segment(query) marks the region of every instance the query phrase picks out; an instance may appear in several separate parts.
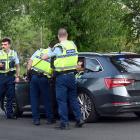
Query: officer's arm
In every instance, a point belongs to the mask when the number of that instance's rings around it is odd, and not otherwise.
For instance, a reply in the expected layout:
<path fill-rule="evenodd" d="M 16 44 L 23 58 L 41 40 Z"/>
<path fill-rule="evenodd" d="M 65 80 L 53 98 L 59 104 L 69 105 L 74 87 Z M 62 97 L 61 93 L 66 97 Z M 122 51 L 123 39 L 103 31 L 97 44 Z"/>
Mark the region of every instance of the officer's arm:
<path fill-rule="evenodd" d="M 3 67 L 5 65 L 1 63 L 0 62 L 0 67 Z"/>
<path fill-rule="evenodd" d="M 20 74 L 20 68 L 19 64 L 16 64 L 16 78 L 19 78 Z"/>
<path fill-rule="evenodd" d="M 18 59 L 17 52 L 15 52 L 15 61 L 16 73 L 15 78 L 16 76 L 15 81 L 15 82 L 19 82 L 20 72 L 19 57 Z"/>
<path fill-rule="evenodd" d="M 29 71 L 31 69 L 33 60 L 31 59 L 29 59 L 27 66 L 27 70 Z"/>
<path fill-rule="evenodd" d="M 61 55 L 62 51 L 62 50 L 58 45 L 57 48 L 56 46 L 54 50 L 49 52 L 48 54 L 44 54 L 42 57 L 43 60 L 48 60 L 46 59 L 54 57 L 60 55 Z"/>
<path fill-rule="evenodd" d="M 16 71 L 15 82 L 19 82 L 20 81 L 19 77 L 20 79 L 20 68 L 19 64 L 14 65 L 16 66 Z"/>
<path fill-rule="evenodd" d="M 28 61 L 27 64 L 27 71 L 29 71 L 31 69 L 33 61 L 36 56 L 40 50 L 37 50 L 31 57 Z"/>
<path fill-rule="evenodd" d="M 48 54 L 44 54 L 41 58 L 41 59 L 46 60 L 49 58 Z"/>

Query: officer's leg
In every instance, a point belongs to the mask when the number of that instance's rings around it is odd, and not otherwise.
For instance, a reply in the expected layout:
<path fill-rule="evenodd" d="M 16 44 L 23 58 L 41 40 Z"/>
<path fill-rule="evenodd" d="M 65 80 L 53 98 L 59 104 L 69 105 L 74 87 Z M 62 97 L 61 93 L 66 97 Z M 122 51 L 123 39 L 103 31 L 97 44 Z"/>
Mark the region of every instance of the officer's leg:
<path fill-rule="evenodd" d="M 15 78 L 12 76 L 7 76 L 7 94 L 6 92 L 7 99 L 7 117 L 12 117 L 13 115 L 13 101 L 15 97 L 15 83 L 14 82 Z"/>
<path fill-rule="evenodd" d="M 48 78 L 46 77 L 41 77 L 40 80 L 39 85 L 40 89 L 43 99 L 45 110 L 46 116 L 48 120 L 48 121 L 52 121 L 53 117 L 52 110 L 51 100 L 50 95 L 51 94 L 49 89 L 49 85 Z"/>
<path fill-rule="evenodd" d="M 4 94 L 6 90 L 5 83 L 5 76 L 1 75 L 0 76 L 0 101 L 1 101 Z"/>
<path fill-rule="evenodd" d="M 76 84 L 74 75 L 69 75 L 68 81 L 69 79 L 68 84 L 69 82 L 68 96 L 69 102 L 73 112 L 75 116 L 77 121 L 79 121 L 81 119 L 81 115 L 80 106 L 78 102 L 77 95 L 77 85 Z"/>
<path fill-rule="evenodd" d="M 67 81 L 65 81 L 65 76 L 63 75 L 61 75 L 57 77 L 56 80 L 56 98 L 58 105 L 58 114 L 59 112 L 60 120 L 62 125 L 68 124 L 68 116 L 67 101 L 67 89 L 66 85 Z"/>
<path fill-rule="evenodd" d="M 38 81 L 39 83 L 38 78 L 36 75 L 33 75 L 30 83 L 30 95 L 31 105 L 33 120 L 35 121 L 40 119 L 39 108 L 39 88 Z"/>

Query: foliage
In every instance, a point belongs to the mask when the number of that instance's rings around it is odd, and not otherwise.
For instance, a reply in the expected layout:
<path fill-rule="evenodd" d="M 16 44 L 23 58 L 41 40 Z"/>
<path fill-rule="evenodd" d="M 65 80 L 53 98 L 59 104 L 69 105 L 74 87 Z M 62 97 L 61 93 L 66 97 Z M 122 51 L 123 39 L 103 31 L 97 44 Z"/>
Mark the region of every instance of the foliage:
<path fill-rule="evenodd" d="M 126 28 L 123 28 L 122 23 L 123 23 L 121 20 L 124 15 L 123 11 L 121 9 L 120 5 L 119 5 L 115 2 L 111 0 L 78 0 L 80 1 L 74 0 L 57 0 L 59 1 L 51 0 L 42 0 L 44 1 L 39 1 L 33 4 L 34 13 L 32 14 L 32 18 L 34 22 L 34 23 L 39 24 L 45 25 L 49 28 L 51 29 L 52 33 L 56 35 L 57 33 L 58 28 L 62 27 L 66 27 L 67 28 L 70 35 L 70 38 L 76 40 L 76 42 L 80 48 L 79 49 L 83 51 L 117 51 L 121 50 L 121 47 L 124 48 L 125 36 L 127 32 Z"/>
<path fill-rule="evenodd" d="M 20 13 L 20 1 L 18 0 L 0 0 L 1 5 L 0 8 L 0 30 L 4 30 L 7 26 L 8 25 L 10 20 L 16 15 L 19 15 Z"/>
<path fill-rule="evenodd" d="M 131 47 L 131 48 L 133 51 L 140 52 L 140 48 L 137 47 L 140 46 L 140 1 L 138 0 L 122 0 L 122 1 L 126 6 L 127 10 L 127 14 L 125 15 L 123 19 L 124 19 L 124 24 L 127 28 L 129 32 L 128 33 L 127 40 L 127 44 L 132 46 Z"/>
<path fill-rule="evenodd" d="M 42 47 L 46 48 L 51 40 L 57 38 L 57 30 L 61 27 L 67 28 L 69 34 L 69 38 L 75 41 L 78 47 L 79 51 L 109 52 L 116 51 L 131 51 L 140 52 L 140 48 L 138 47 L 140 44 L 140 0 L 76 0 L 0 0 L 1 4 L 0 11 L 0 31 L 2 31 L 2 36 L 10 36 L 13 40 L 13 46 L 18 52 L 21 57 L 22 64 L 26 62 L 25 58 L 29 58 L 35 50 Z"/>
<path fill-rule="evenodd" d="M 27 59 L 30 58 L 33 53 L 38 49 L 42 47 L 44 48 L 47 47 L 48 44 L 50 40 L 51 33 L 47 28 L 43 29 L 37 26 L 34 26 L 30 19 L 30 16 L 26 15 L 28 16 L 23 16 L 19 18 L 20 17 L 15 17 L 11 22 L 7 32 L 5 35 L 11 37 L 13 41 L 13 49 L 17 50 L 20 57 L 21 64 L 24 65 L 22 64 L 26 65 Z M 42 42 L 46 42 L 42 44 L 44 45 L 42 46 L 41 42 Z"/>

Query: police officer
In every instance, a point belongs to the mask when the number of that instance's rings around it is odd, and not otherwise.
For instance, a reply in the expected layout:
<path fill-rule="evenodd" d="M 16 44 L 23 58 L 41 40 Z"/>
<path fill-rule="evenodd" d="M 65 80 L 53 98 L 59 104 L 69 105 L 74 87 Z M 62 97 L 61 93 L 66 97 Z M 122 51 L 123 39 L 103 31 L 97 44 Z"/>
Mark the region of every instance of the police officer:
<path fill-rule="evenodd" d="M 7 119 L 11 119 L 15 118 L 14 114 L 13 113 L 13 100 L 15 96 L 15 82 L 19 82 L 19 70 L 20 72 L 19 64 L 19 60 L 16 51 L 10 49 L 11 45 L 11 40 L 9 38 L 5 38 L 1 40 L 2 49 L 0 51 L 0 99 L 2 99 L 2 95 L 3 96 L 5 92 L 6 94 L 7 100 L 6 111 L 6 115 Z"/>
<path fill-rule="evenodd" d="M 50 66 L 50 62 L 49 60 L 47 61 L 42 60 L 41 57 L 44 53 L 48 53 L 49 49 L 39 49 L 34 53 L 30 59 L 28 64 L 28 68 L 26 69 L 30 70 L 31 68 L 32 72 L 32 75 L 30 83 L 30 93 L 31 105 L 33 120 L 33 124 L 36 125 L 40 125 L 40 121 L 39 106 L 39 98 L 41 93 L 42 95 L 44 104 L 45 112 L 47 120 L 47 124 L 51 124 L 54 123 L 52 111 L 51 105 L 51 101 L 49 91 L 49 78 L 51 78 L 52 74 L 52 70 Z"/>
<path fill-rule="evenodd" d="M 62 28 L 58 30 L 58 38 L 60 42 L 61 43 L 56 44 L 52 53 L 46 54 L 42 56 L 42 59 L 47 60 L 49 57 L 56 56 L 56 61 L 55 59 L 54 64 L 56 75 L 56 98 L 58 105 L 58 110 L 60 118 L 60 125 L 57 127 L 60 129 L 68 129 L 69 127 L 68 110 L 67 103 L 68 100 L 75 116 L 76 120 L 76 127 L 83 127 L 81 126 L 85 123 L 84 122 L 82 119 L 80 108 L 77 98 L 77 89 L 74 72 L 75 72 L 77 64 L 78 56 L 77 48 L 76 47 L 73 41 L 71 41 L 67 40 L 68 36 L 66 29 Z"/>

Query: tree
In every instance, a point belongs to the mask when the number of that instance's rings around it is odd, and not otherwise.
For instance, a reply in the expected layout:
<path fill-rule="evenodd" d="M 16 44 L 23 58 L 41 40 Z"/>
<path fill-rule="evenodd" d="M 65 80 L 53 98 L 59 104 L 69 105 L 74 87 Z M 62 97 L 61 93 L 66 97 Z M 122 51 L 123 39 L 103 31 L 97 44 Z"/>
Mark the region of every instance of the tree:
<path fill-rule="evenodd" d="M 50 40 L 51 33 L 47 28 L 43 29 L 43 31 L 40 30 L 40 27 L 36 26 L 31 22 L 30 17 L 31 16 L 26 15 L 19 18 L 20 17 L 17 17 L 13 18 L 9 24 L 6 35 L 11 37 L 13 41 L 12 42 L 13 49 L 17 50 L 18 54 L 20 57 L 20 62 L 22 65 L 26 63 L 28 58 L 30 58 L 33 53 L 38 49 L 42 47 L 45 47 L 44 48 L 48 47 L 48 45 L 51 39 Z M 43 46 L 42 46 L 41 41 L 41 34 L 43 34 L 43 38 L 42 39 L 44 43 L 43 42 Z"/>
<path fill-rule="evenodd" d="M 126 28 L 123 28 L 123 23 L 121 20 L 125 13 L 121 10 L 121 8 L 117 3 L 112 0 L 99 0 L 101 1 L 95 0 L 61 0 L 57 1 L 53 0 L 41 0 L 43 1 L 39 1 L 32 3 L 32 8 L 34 12 L 31 13 L 34 23 L 44 26 L 47 26 L 52 32 L 52 33 L 56 35 L 59 27 L 65 27 L 67 28 L 70 35 L 70 38 L 76 40 L 80 50 L 85 51 L 114 51 L 114 50 L 118 51 L 122 49 L 125 49 L 125 37 L 127 32 Z"/>
<path fill-rule="evenodd" d="M 137 46 L 140 46 L 140 1 L 138 0 L 122 0 L 121 2 L 124 4 L 127 9 L 127 13 L 125 17 L 124 15 L 124 24 L 127 28 L 129 32 L 128 31 L 127 41 L 127 45 L 130 46 L 131 46 L 132 50 L 138 52 L 140 52 L 140 48 Z"/>
<path fill-rule="evenodd" d="M 20 0 L 0 0 L 1 5 L 0 8 L 0 28 L 1 26 L 0 30 L 4 30 L 7 26 L 9 22 L 14 16 L 19 14 L 20 8 Z"/>

